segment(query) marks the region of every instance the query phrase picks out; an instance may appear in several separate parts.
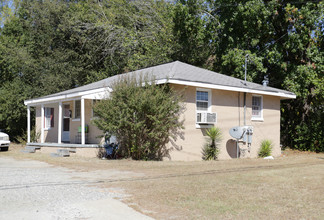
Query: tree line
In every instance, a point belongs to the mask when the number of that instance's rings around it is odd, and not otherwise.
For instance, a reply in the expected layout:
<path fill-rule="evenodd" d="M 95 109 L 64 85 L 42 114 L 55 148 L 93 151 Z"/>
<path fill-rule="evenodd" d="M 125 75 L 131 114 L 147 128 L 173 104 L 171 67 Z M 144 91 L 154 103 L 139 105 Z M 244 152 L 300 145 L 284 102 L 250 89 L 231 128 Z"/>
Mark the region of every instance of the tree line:
<path fill-rule="evenodd" d="M 0 72 L 1 76 L 0 87 L 0 128 L 6 130 L 13 139 L 23 135 L 26 125 L 26 110 L 23 100 L 46 95 L 90 83 L 117 74 L 177 60 L 239 78 L 244 78 L 244 55 L 249 54 L 248 80 L 261 84 L 264 77 L 268 77 L 271 86 L 291 91 L 297 94 L 296 100 L 281 101 L 281 141 L 284 146 L 305 150 L 324 151 L 324 50 L 324 4 L 320 1 L 310 1 L 296 0 L 292 1 L 278 0 L 265 1 L 259 0 L 210 0 L 206 1 L 194 0 L 169 1 L 165 0 L 108 0 L 92 1 L 82 0 L 78 1 L 62 0 L 0 0 Z"/>

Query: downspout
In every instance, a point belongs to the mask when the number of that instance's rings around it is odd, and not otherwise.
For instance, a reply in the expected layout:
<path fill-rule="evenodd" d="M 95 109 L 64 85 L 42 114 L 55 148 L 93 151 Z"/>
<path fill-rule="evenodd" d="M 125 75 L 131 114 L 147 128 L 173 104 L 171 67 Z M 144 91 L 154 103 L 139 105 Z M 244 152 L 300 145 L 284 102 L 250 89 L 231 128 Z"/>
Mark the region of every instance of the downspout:
<path fill-rule="evenodd" d="M 240 102 L 240 92 L 238 92 L 238 112 L 239 126 L 241 126 L 241 122 L 240 115 L 241 110 L 240 107 L 241 109 Z"/>
<path fill-rule="evenodd" d="M 244 92 L 244 126 L 246 126 L 246 92 Z"/>

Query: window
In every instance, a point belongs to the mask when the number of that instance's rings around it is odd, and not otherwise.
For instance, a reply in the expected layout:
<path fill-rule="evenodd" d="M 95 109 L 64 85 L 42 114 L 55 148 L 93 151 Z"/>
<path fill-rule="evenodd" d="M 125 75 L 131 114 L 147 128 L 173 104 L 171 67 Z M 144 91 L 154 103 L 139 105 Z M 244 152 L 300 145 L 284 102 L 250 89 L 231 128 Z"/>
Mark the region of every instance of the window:
<path fill-rule="evenodd" d="M 74 118 L 80 118 L 81 114 L 81 100 L 75 100 L 75 101 L 74 105 L 75 103 L 74 110 L 75 110 L 74 114 Z"/>
<path fill-rule="evenodd" d="M 53 127 L 54 127 L 54 108 L 45 108 L 44 111 L 45 116 L 44 121 L 45 119 L 44 123 L 44 127 L 45 129 L 49 129 Z"/>
<path fill-rule="evenodd" d="M 252 96 L 252 120 L 255 119 L 259 119 L 263 120 L 262 111 L 262 96 Z"/>
<path fill-rule="evenodd" d="M 211 91 L 210 89 L 197 88 L 196 93 L 196 128 L 209 128 L 215 124 L 216 122 L 216 113 L 212 113 L 211 110 L 211 94 L 212 96 Z"/>
<path fill-rule="evenodd" d="M 93 101 L 92 99 L 92 117 L 98 117 L 98 116 L 93 110 L 94 106 L 102 100 L 98 100 L 94 99 Z"/>
<path fill-rule="evenodd" d="M 209 92 L 207 91 L 197 91 L 196 94 L 196 104 L 197 108 L 196 106 L 197 111 L 208 111 L 209 107 Z"/>

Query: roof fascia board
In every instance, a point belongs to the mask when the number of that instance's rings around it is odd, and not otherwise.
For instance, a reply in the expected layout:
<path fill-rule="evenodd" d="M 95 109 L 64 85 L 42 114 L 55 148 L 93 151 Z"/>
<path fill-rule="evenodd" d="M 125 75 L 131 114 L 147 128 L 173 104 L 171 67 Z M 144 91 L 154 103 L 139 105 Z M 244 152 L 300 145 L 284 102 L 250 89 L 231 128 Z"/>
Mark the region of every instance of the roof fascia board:
<path fill-rule="evenodd" d="M 109 97 L 109 93 L 106 92 L 108 91 L 102 91 L 102 92 L 90 94 L 85 95 L 81 96 L 81 98 L 88 99 L 99 99 L 97 100 L 105 99 Z"/>
<path fill-rule="evenodd" d="M 65 102 L 71 101 L 78 100 L 81 98 L 79 97 L 75 97 L 75 98 L 66 99 L 56 100 L 48 101 L 33 103 L 29 104 L 29 102 L 27 105 L 25 100 L 25 105 L 33 107 L 39 106 L 43 104 L 46 105 L 50 104 L 57 103 L 60 101 Z M 27 101 L 29 101 L 28 99 Z"/>
<path fill-rule="evenodd" d="M 283 93 L 271 92 L 258 90 L 245 88 L 234 87 L 230 86 L 226 86 L 210 84 L 195 82 L 185 81 L 181 80 L 171 79 L 167 80 L 163 79 L 164 80 L 157 80 L 156 84 L 162 84 L 168 82 L 168 83 L 179 84 L 183 85 L 199 87 L 213 89 L 217 89 L 231 91 L 244 92 L 258 94 L 266 95 L 277 96 L 287 99 L 295 99 L 296 97 L 296 95 L 287 94 Z"/>
<path fill-rule="evenodd" d="M 99 94 L 106 91 L 110 92 L 112 91 L 111 88 L 108 87 L 106 88 L 92 89 L 92 90 L 77 92 L 69 94 L 55 96 L 51 97 L 35 99 L 26 100 L 23 104 L 31 106 L 40 104 L 51 103 L 59 101 L 64 101 L 75 100 L 75 97 L 81 97 L 87 95 L 98 93 Z"/>

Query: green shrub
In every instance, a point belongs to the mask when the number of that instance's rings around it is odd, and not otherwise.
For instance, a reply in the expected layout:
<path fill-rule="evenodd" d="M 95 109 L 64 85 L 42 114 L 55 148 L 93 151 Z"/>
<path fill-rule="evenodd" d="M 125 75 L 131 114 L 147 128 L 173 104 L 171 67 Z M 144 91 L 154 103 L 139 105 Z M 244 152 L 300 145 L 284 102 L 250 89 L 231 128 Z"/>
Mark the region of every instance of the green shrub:
<path fill-rule="evenodd" d="M 221 132 L 220 128 L 216 127 L 212 127 L 206 131 L 206 134 L 208 137 L 207 143 L 203 146 L 202 151 L 202 159 L 205 160 L 215 160 L 217 159 L 219 154 L 219 150 L 217 146 L 218 144 L 221 140 Z"/>
<path fill-rule="evenodd" d="M 214 160 L 218 158 L 219 150 L 217 147 L 211 147 L 211 145 L 209 144 L 205 144 L 202 149 L 202 155 L 203 155 L 202 159 L 205 160 Z"/>
<path fill-rule="evenodd" d="M 261 157 L 266 157 L 271 155 L 272 149 L 272 145 L 273 145 L 271 140 L 263 140 L 261 144 L 261 145 L 258 156 Z"/>
<path fill-rule="evenodd" d="M 97 103 L 94 107 L 94 111 L 99 117 L 93 121 L 96 126 L 105 133 L 114 134 L 119 142 L 119 154 L 124 158 L 130 157 L 136 160 L 162 160 L 163 157 L 169 156 L 170 147 L 167 146 L 168 142 L 174 143 L 177 138 L 181 133 L 183 126 L 183 121 L 180 121 L 179 118 L 183 111 L 182 94 L 178 94 L 166 84 L 162 85 L 156 85 L 154 80 L 148 80 L 143 77 L 138 79 L 126 76 L 118 79 L 112 87 L 112 91 L 108 99 L 103 100 Z"/>

